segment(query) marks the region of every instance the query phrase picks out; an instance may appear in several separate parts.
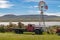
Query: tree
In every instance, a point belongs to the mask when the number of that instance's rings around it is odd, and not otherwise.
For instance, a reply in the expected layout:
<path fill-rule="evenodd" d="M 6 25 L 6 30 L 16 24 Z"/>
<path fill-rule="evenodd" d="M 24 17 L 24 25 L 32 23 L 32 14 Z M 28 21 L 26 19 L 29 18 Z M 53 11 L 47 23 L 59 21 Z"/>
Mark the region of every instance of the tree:
<path fill-rule="evenodd" d="M 21 28 L 22 28 L 22 23 L 20 22 L 18 22 L 18 27 Z"/>
<path fill-rule="evenodd" d="M 5 32 L 4 26 L 5 27 L 4 25 L 0 25 L 0 32 Z"/>
<path fill-rule="evenodd" d="M 9 22 L 9 26 L 8 24 L 5 29 L 6 29 L 7 32 L 11 32 L 13 27 L 14 27 L 12 23 L 13 22 Z"/>
<path fill-rule="evenodd" d="M 18 28 L 25 28 L 23 23 L 19 22 L 18 23 Z"/>

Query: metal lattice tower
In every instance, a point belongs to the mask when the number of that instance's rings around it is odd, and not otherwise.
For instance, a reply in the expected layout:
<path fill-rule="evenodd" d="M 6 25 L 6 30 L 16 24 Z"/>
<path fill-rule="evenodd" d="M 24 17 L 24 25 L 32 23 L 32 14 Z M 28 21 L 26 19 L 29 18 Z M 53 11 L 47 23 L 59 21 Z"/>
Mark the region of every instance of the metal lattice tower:
<path fill-rule="evenodd" d="M 39 2 L 39 5 L 38 5 L 41 16 L 41 20 L 45 29 L 46 26 L 45 25 L 44 14 L 43 15 L 44 11 L 45 11 L 49 8 L 48 7 L 46 3 L 45 3 L 43 0 Z M 40 22 L 39 25 L 41 25 Z"/>

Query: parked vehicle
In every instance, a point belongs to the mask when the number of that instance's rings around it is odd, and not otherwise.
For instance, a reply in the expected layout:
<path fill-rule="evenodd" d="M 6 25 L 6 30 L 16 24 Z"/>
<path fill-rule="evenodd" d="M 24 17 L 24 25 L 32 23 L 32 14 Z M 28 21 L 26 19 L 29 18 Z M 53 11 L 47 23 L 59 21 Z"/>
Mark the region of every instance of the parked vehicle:
<path fill-rule="evenodd" d="M 60 27 L 58 27 L 56 32 L 59 36 L 60 34 Z"/>
<path fill-rule="evenodd" d="M 34 26 L 32 24 L 28 24 L 28 27 L 27 25 L 26 29 L 28 32 L 33 32 L 34 30 Z"/>

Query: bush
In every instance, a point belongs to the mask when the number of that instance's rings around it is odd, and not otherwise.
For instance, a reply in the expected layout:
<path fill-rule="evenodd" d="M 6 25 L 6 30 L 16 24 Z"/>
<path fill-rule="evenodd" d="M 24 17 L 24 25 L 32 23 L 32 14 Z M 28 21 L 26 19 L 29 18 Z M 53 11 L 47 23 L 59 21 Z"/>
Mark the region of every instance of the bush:
<path fill-rule="evenodd" d="M 4 33 L 5 31 L 4 26 L 1 26 L 0 28 L 0 32 Z"/>

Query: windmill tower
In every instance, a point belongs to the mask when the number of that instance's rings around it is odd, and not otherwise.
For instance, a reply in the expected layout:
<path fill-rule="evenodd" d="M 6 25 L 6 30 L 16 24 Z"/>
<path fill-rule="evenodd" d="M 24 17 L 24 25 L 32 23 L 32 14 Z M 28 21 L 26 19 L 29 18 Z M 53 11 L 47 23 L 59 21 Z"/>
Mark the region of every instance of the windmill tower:
<path fill-rule="evenodd" d="M 44 14 L 43 15 L 44 11 L 45 11 L 49 8 L 48 7 L 46 3 L 42 0 L 38 3 L 40 4 L 38 5 L 41 17 L 41 21 L 43 25 L 44 29 L 44 31 L 46 26 L 45 25 Z M 40 25 L 40 22 L 39 23 Z"/>

